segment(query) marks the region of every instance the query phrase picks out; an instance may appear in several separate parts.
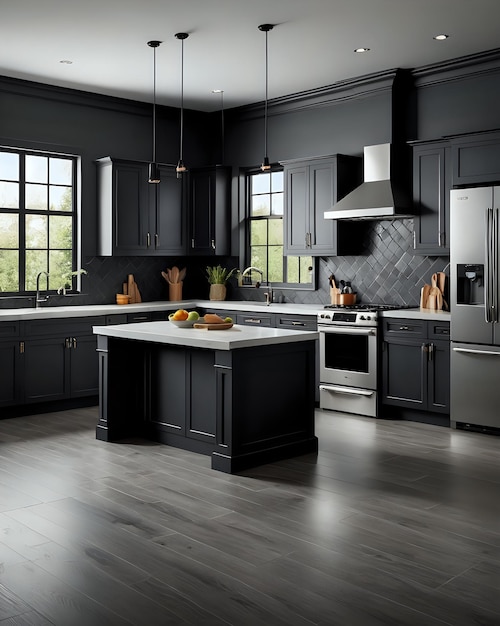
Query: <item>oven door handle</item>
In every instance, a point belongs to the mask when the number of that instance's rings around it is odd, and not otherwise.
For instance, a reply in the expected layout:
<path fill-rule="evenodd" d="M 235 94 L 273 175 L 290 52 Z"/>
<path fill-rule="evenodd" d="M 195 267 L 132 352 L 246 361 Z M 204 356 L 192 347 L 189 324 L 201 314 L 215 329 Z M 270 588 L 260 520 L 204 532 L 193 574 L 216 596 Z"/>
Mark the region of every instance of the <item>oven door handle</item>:
<path fill-rule="evenodd" d="M 336 326 L 330 325 L 332 326 L 321 326 L 317 329 L 321 332 L 339 334 L 360 335 L 367 336 L 376 335 L 376 328 L 366 328 L 346 327 Z"/>
<path fill-rule="evenodd" d="M 322 390 L 327 391 L 331 391 L 336 393 L 349 395 L 368 396 L 372 396 L 374 393 L 374 391 L 365 390 L 357 389 L 352 389 L 344 387 L 340 387 L 328 385 L 319 385 L 320 392 Z"/>

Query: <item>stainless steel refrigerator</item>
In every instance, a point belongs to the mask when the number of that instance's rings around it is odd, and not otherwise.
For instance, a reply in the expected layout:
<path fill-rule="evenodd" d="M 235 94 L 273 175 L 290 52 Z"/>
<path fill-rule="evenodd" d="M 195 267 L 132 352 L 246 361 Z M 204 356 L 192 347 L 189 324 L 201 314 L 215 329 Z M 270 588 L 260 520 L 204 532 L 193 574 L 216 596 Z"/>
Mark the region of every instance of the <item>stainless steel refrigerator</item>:
<path fill-rule="evenodd" d="M 462 428 L 500 434 L 500 256 L 499 252 L 500 232 L 500 186 L 451 190 L 450 210 L 451 230 L 450 278 L 451 340 L 451 427 Z"/>

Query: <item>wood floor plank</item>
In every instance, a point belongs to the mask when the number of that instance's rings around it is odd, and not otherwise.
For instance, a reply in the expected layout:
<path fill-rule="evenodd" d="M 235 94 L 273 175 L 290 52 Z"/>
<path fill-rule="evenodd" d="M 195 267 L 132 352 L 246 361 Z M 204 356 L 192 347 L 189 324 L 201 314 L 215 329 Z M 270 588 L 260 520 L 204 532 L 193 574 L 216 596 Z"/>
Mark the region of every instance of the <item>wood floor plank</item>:
<path fill-rule="evenodd" d="M 496 626 L 500 621 L 499 591 L 500 583 L 500 471 L 499 438 L 423 424 L 343 415 L 317 409 L 315 418 L 320 451 L 230 475 L 211 470 L 209 457 L 137 439 L 111 444 L 95 440 L 96 407 L 0 420 L 0 626 L 161 624 L 219 626 L 343 626 L 422 626 Z"/>

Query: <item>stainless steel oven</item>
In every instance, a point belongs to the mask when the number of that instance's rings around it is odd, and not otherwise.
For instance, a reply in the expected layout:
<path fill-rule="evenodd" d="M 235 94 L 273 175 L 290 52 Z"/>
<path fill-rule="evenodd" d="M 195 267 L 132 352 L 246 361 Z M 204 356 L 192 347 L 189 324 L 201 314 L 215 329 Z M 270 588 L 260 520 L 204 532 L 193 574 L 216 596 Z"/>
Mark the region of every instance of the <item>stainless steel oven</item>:
<path fill-rule="evenodd" d="M 379 348 L 378 325 L 378 311 L 401 307 L 386 305 L 358 305 L 344 307 L 328 306 L 317 314 L 318 324 L 320 356 L 319 370 L 320 386 L 320 408 L 377 417 L 378 407 L 377 390 L 378 386 L 378 354 Z"/>

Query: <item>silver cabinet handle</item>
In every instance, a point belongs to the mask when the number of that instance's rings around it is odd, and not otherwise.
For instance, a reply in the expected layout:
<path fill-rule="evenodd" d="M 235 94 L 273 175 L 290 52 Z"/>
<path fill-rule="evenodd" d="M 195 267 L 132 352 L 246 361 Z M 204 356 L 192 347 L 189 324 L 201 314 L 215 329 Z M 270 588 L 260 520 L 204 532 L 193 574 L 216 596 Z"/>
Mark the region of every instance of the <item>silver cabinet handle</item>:
<path fill-rule="evenodd" d="M 462 348 L 453 348 L 453 352 L 466 353 L 475 354 L 479 355 L 483 355 L 500 356 L 500 352 L 496 351 L 479 350 Z"/>
<path fill-rule="evenodd" d="M 150 234 L 148 231 L 146 238 L 146 244 L 148 248 L 150 247 L 151 239 Z"/>
<path fill-rule="evenodd" d="M 320 391 L 330 391 L 336 393 L 348 395 L 368 396 L 372 396 L 374 393 L 374 391 L 355 389 L 346 388 L 327 385 L 320 385 L 319 387 Z"/>
<path fill-rule="evenodd" d="M 211 246 L 214 251 L 216 248 L 215 240 L 213 238 L 211 241 Z"/>
<path fill-rule="evenodd" d="M 156 232 L 155 234 L 155 248 L 158 248 L 159 246 L 159 236 Z"/>

